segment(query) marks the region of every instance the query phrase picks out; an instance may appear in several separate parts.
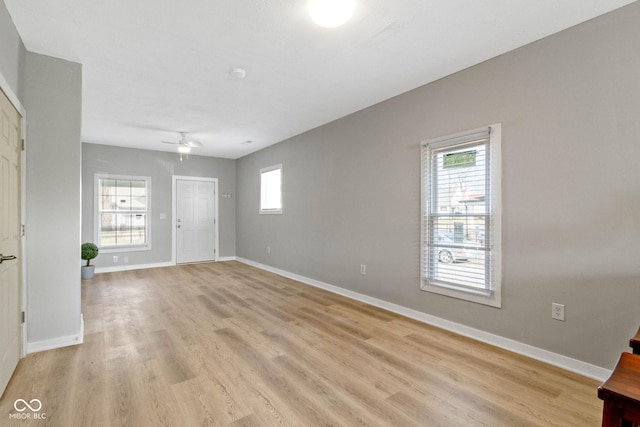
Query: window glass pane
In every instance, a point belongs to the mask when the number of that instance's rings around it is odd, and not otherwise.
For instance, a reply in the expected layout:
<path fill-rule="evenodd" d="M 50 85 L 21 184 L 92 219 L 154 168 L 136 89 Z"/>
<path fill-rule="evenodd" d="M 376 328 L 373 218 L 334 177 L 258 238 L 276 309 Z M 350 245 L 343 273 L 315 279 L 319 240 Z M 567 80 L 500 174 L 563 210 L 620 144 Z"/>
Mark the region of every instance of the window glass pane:
<path fill-rule="evenodd" d="M 129 180 L 117 180 L 116 183 L 116 194 L 119 196 L 130 196 L 131 194 L 131 181 Z"/>
<path fill-rule="evenodd" d="M 128 196 L 122 196 L 118 195 L 116 199 L 116 209 L 120 211 L 127 211 L 131 210 L 131 198 Z"/>
<path fill-rule="evenodd" d="M 477 213 L 487 213 L 487 204 L 485 203 L 487 192 L 486 159 L 486 146 L 482 144 L 476 146 L 445 150 L 437 154 L 437 168 L 434 172 L 436 176 L 434 178 L 435 187 L 433 191 L 438 195 L 433 207 L 438 209 L 438 213 L 464 214 Z M 454 163 L 455 156 L 461 156 L 467 163 Z"/>
<path fill-rule="evenodd" d="M 98 178 L 98 237 L 99 245 L 103 247 L 112 247 L 132 245 L 144 245 L 148 244 L 147 232 L 148 233 L 147 215 L 149 199 L 148 188 L 150 182 L 146 179 L 120 179 Z"/>
<path fill-rule="evenodd" d="M 117 210 L 131 210 L 131 181 L 126 180 L 117 180 L 116 195 Z"/>
<path fill-rule="evenodd" d="M 117 223 L 116 240 L 118 245 L 131 245 L 131 215 L 125 214 L 118 214 L 116 219 Z"/>
<path fill-rule="evenodd" d="M 102 195 L 99 199 L 99 208 L 101 211 L 110 210 L 115 210 L 117 207 L 116 200 L 116 196 Z"/>
<path fill-rule="evenodd" d="M 115 234 L 116 226 L 116 215 L 109 213 L 104 213 L 100 215 L 100 223 L 101 229 L 99 238 L 100 242 L 100 245 L 104 246 L 115 245 L 116 243 L 116 238 Z"/>
<path fill-rule="evenodd" d="M 134 196 L 147 196 L 146 183 L 145 181 L 131 181 L 131 195 Z"/>
<path fill-rule="evenodd" d="M 115 194 L 115 190 L 116 182 L 115 180 L 105 179 L 100 179 L 100 194 L 103 195 L 110 195 Z"/>
<path fill-rule="evenodd" d="M 433 149 L 429 150 L 429 186 L 426 190 L 426 196 L 430 202 L 427 223 L 426 275 L 430 280 L 445 284 L 484 289 L 490 289 L 490 265 L 488 261 L 489 247 L 486 237 L 486 231 L 489 221 L 489 178 L 487 164 L 487 138 L 480 141 Z"/>
<path fill-rule="evenodd" d="M 132 197 L 131 202 L 131 210 L 138 211 L 145 211 L 147 208 L 147 198 L 145 197 Z"/>
<path fill-rule="evenodd" d="M 445 283 L 482 289 L 487 288 L 486 265 L 487 251 L 476 250 L 454 245 L 449 246 L 445 244 L 444 246 L 429 248 L 429 256 L 432 258 L 430 276 L 435 280 Z"/>
<path fill-rule="evenodd" d="M 135 214 L 131 216 L 131 244 L 146 244 L 146 214 Z"/>
<path fill-rule="evenodd" d="M 281 169 L 279 168 L 270 171 L 262 172 L 261 175 L 261 210 L 278 210 L 282 208 L 281 199 Z"/>

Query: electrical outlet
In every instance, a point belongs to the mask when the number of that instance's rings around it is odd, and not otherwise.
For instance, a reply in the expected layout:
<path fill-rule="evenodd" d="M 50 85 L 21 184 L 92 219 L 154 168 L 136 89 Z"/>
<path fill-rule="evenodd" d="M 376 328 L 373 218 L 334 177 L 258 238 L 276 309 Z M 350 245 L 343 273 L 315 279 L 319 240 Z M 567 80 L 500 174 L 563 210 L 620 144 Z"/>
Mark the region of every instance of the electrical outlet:
<path fill-rule="evenodd" d="M 129 259 L 126 255 L 123 259 L 124 264 L 128 264 L 129 263 Z"/>
<path fill-rule="evenodd" d="M 113 256 L 112 261 L 113 259 L 113 263 L 118 263 L 118 256 Z"/>
<path fill-rule="evenodd" d="M 271 253 L 271 249 L 270 246 L 267 246 L 267 254 L 270 254 Z"/>
<path fill-rule="evenodd" d="M 362 264 L 360 266 L 360 274 L 362 275 L 366 275 L 366 265 Z"/>
<path fill-rule="evenodd" d="M 565 305 L 557 303 L 552 303 L 552 318 L 557 320 L 564 321 L 565 319 Z"/>

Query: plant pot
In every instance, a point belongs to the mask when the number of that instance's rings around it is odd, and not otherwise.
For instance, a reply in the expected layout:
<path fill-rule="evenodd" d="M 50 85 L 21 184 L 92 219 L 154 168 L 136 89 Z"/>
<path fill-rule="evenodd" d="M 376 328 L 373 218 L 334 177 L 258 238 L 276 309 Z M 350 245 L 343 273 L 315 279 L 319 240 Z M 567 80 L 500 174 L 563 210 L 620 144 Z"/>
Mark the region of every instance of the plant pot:
<path fill-rule="evenodd" d="M 95 268 L 94 264 L 89 266 L 82 266 L 81 269 L 81 277 L 83 280 L 86 279 L 91 279 L 94 277 L 95 273 Z"/>

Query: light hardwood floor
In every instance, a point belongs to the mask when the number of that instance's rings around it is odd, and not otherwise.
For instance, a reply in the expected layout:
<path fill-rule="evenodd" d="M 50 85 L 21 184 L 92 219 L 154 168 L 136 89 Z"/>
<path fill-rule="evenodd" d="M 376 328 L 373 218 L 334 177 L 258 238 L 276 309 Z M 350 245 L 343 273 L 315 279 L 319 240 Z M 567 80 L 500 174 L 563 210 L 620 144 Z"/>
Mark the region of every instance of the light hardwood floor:
<path fill-rule="evenodd" d="M 0 426 L 260 426 L 359 426 L 600 426 L 602 404 L 596 397 L 599 382 L 423 324 L 398 315 L 235 262 L 224 262 L 102 274 L 82 284 L 82 300 L 85 323 L 85 344 L 32 354 L 21 361 L 0 403 Z M 15 399 L 35 399 L 42 401 L 41 420 L 12 418 Z"/>

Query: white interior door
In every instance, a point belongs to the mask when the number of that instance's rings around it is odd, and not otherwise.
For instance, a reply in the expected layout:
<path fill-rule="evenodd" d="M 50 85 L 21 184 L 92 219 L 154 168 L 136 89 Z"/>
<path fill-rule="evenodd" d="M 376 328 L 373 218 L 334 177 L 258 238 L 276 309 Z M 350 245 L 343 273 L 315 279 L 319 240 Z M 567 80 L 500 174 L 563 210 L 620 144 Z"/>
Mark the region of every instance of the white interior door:
<path fill-rule="evenodd" d="M 20 168 L 21 134 L 20 115 L 2 91 L 0 90 L 0 248 L 1 259 L 0 268 L 0 397 L 4 391 L 17 365 L 20 356 L 21 340 L 21 323 L 20 318 L 21 308 L 21 271 L 20 262 L 17 258 L 20 253 Z"/>
<path fill-rule="evenodd" d="M 215 181 L 209 180 L 176 179 L 176 263 L 189 263 L 215 260 L 215 225 L 216 221 L 215 214 Z"/>

